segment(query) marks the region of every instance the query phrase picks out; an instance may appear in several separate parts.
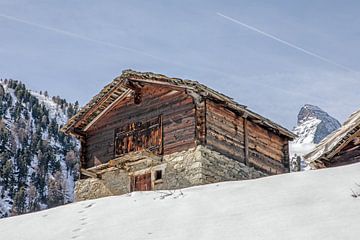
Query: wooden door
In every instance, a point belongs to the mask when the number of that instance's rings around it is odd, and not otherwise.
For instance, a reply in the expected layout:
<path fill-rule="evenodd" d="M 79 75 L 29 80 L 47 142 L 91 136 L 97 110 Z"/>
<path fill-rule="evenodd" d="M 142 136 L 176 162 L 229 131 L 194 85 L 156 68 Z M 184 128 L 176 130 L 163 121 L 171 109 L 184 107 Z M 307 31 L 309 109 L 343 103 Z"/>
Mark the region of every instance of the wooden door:
<path fill-rule="evenodd" d="M 147 174 L 138 175 L 133 177 L 132 182 L 131 191 L 148 191 L 152 190 L 151 179 L 151 173 L 145 173 Z"/>

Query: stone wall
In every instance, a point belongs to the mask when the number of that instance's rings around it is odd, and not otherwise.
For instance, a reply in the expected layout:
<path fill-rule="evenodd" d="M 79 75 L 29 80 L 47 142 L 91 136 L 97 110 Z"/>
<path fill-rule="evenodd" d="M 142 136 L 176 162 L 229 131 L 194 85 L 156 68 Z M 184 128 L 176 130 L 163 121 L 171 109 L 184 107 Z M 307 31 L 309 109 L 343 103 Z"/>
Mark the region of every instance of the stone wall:
<path fill-rule="evenodd" d="M 254 168 L 247 166 L 241 162 L 235 161 L 215 151 L 213 151 L 205 147 L 200 147 L 199 151 L 201 154 L 202 172 L 202 184 L 214 183 L 216 182 L 241 180 L 252 179 L 267 176 L 266 174 L 256 170 Z"/>
<path fill-rule="evenodd" d="M 117 169 L 103 173 L 101 179 L 85 179 L 77 181 L 75 190 L 76 200 L 81 200 L 107 196 L 112 195 L 120 195 L 130 192 L 130 182 L 133 176 L 147 173 L 151 173 L 152 177 L 152 190 L 176 189 L 216 182 L 249 179 L 265 176 L 267 175 L 243 164 L 233 160 L 215 151 L 209 149 L 203 146 L 199 146 L 188 150 L 167 155 L 160 159 L 153 158 L 149 157 L 138 161 L 133 162 L 124 169 Z M 155 173 L 160 170 L 162 171 L 162 179 L 155 181 Z"/>
<path fill-rule="evenodd" d="M 88 178 L 90 179 L 86 179 L 78 180 L 75 184 L 75 201 L 79 201 L 93 199 L 114 195 L 105 185 L 103 180 L 92 178 Z"/>

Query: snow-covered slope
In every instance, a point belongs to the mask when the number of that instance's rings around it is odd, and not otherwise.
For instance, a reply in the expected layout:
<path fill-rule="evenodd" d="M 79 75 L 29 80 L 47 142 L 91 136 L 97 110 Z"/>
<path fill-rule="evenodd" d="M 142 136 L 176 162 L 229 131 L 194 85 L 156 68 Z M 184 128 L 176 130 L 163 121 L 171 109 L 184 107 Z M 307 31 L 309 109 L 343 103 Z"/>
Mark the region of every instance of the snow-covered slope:
<path fill-rule="evenodd" d="M 60 108 L 59 104 L 55 102 L 52 98 L 49 97 L 34 91 L 30 91 L 31 95 L 35 96 L 39 101 L 40 103 L 45 105 L 45 106 L 49 112 L 49 117 L 52 119 L 56 119 L 57 122 L 59 126 L 62 125 L 64 125 L 67 121 L 68 117 L 66 111 L 65 109 L 65 111 L 61 109 Z"/>
<path fill-rule="evenodd" d="M 351 189 L 358 191 L 355 183 L 360 181 L 360 163 L 337 168 L 286 174 L 253 180 L 213 184 L 189 188 L 174 192 L 137 192 L 127 195 L 106 198 L 75 203 L 40 212 L 8 218 L 0 220 L 0 239 L 15 240 L 36 240 L 84 239 L 88 240 L 103 239 L 123 239 L 130 240 L 134 239 L 175 240 L 191 239 L 202 240 L 267 239 L 281 240 L 312 239 L 322 240 L 339 239 L 359 239 L 360 233 L 360 198 L 353 198 Z"/>
<path fill-rule="evenodd" d="M 297 126 L 293 128 L 293 132 L 298 136 L 294 141 L 290 143 L 290 153 L 292 160 L 298 156 L 301 158 L 315 148 L 316 144 L 341 126 L 341 125 L 336 119 L 332 117 L 322 109 L 314 105 L 306 104 L 301 109 L 298 115 Z M 303 167 L 305 167 L 305 163 L 303 161 Z"/>

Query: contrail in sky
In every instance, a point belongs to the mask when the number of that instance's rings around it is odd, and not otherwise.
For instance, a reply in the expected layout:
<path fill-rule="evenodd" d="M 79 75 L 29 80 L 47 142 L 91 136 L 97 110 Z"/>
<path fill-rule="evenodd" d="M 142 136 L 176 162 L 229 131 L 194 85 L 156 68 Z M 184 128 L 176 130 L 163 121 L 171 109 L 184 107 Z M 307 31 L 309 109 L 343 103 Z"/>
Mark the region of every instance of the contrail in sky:
<path fill-rule="evenodd" d="M 32 22 L 15 17 L 3 14 L 0 13 L 0 17 L 10 20 L 14 21 L 28 25 L 42 29 L 71 37 L 99 44 L 105 46 L 127 51 L 143 55 L 163 62 L 167 62 L 165 60 L 153 55 L 147 53 L 143 51 L 132 48 L 130 48 L 119 45 L 104 41 L 95 39 L 71 32 L 57 28 L 52 27 Z"/>
<path fill-rule="evenodd" d="M 217 15 L 237 24 L 238 24 L 248 29 L 258 33 L 290 47 L 302 52 L 306 54 L 316 58 L 333 65 L 348 71 L 356 73 L 358 72 L 344 65 L 335 62 L 330 59 L 321 56 L 313 52 L 307 50 L 303 48 L 289 42 L 281 39 L 277 37 L 276 36 L 263 31 L 255 27 L 251 26 L 231 17 L 230 17 L 218 12 Z"/>

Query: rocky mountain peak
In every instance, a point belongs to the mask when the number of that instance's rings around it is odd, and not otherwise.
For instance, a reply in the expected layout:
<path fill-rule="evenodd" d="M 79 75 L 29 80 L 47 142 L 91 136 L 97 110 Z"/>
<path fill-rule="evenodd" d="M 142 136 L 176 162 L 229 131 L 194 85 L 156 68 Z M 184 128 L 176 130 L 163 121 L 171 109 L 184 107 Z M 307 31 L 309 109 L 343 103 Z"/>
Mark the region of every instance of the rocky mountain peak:
<path fill-rule="evenodd" d="M 297 121 L 297 125 L 293 131 L 300 137 L 294 141 L 298 143 L 313 143 L 317 144 L 329 134 L 337 129 L 341 126 L 340 122 L 319 107 L 314 105 L 309 104 L 305 104 L 300 110 Z"/>

